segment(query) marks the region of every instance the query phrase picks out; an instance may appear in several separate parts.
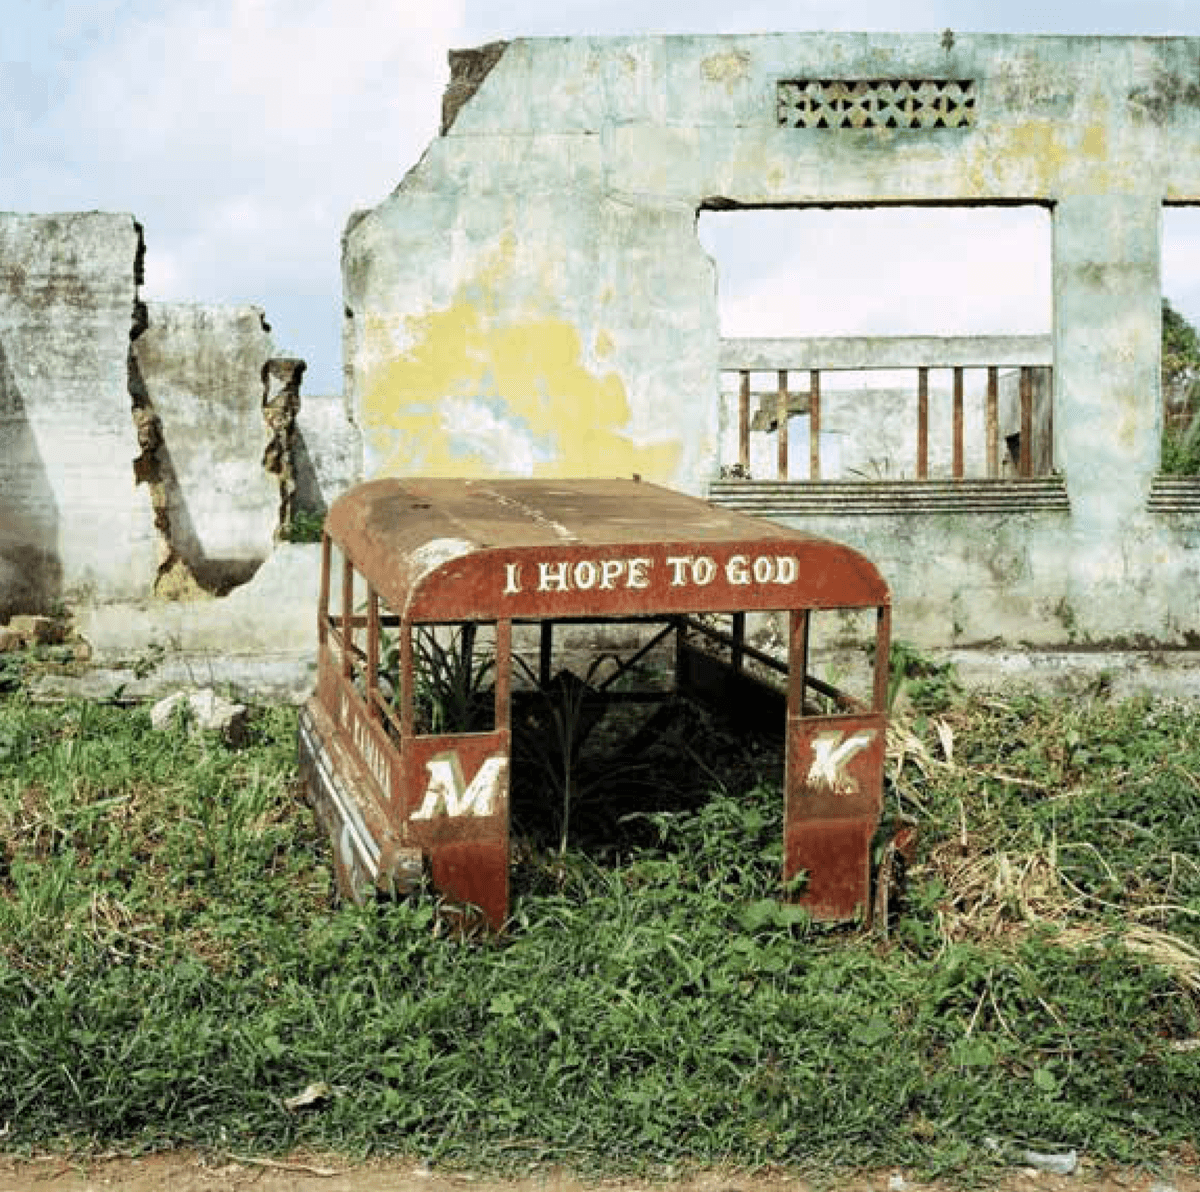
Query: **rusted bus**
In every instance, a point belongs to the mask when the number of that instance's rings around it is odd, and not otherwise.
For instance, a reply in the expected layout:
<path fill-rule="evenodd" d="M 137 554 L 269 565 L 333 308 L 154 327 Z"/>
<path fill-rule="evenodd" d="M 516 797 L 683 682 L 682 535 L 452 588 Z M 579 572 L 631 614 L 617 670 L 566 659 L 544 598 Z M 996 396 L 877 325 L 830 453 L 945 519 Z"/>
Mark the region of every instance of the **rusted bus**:
<path fill-rule="evenodd" d="M 515 625 L 525 637 L 536 628 L 531 662 L 520 659 L 522 682 L 545 692 L 554 681 L 549 660 L 556 635 L 578 626 L 636 625 L 639 643 L 605 678 L 573 676 L 593 701 L 653 701 L 660 693 L 619 689 L 645 655 L 673 645 L 670 691 L 730 701 L 744 712 L 777 704 L 784 751 L 785 877 L 809 875 L 799 897 L 820 918 L 849 918 L 866 911 L 869 900 L 869 855 L 881 805 L 890 608 L 887 587 L 870 560 L 846 546 L 634 480 L 482 480 L 388 479 L 363 484 L 336 501 L 327 518 L 323 551 L 317 688 L 302 714 L 300 750 L 308 793 L 333 841 L 339 886 L 351 898 L 411 885 L 421 858 L 435 886 L 454 899 L 474 904 L 497 929 L 508 915 L 509 820 Z M 809 656 L 810 617 L 854 609 L 871 617 L 870 682 L 855 700 L 813 674 Z M 746 616 L 772 613 L 788 627 L 781 656 L 759 649 L 747 639 Z"/>

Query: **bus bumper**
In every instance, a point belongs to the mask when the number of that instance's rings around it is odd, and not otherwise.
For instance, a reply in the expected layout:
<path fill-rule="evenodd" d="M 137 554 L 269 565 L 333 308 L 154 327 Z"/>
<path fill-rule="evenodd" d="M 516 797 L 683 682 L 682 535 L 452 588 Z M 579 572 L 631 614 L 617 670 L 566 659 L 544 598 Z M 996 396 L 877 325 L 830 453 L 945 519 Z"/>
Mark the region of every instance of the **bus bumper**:
<path fill-rule="evenodd" d="M 425 866 L 421 849 L 402 846 L 391 827 L 386 813 L 373 792 L 373 783 L 356 759 L 338 744 L 329 716 L 315 699 L 310 699 L 300 711 L 298 738 L 299 767 L 307 800 L 331 841 L 337 886 L 341 895 L 361 904 L 376 893 L 407 893 L 421 883 Z"/>

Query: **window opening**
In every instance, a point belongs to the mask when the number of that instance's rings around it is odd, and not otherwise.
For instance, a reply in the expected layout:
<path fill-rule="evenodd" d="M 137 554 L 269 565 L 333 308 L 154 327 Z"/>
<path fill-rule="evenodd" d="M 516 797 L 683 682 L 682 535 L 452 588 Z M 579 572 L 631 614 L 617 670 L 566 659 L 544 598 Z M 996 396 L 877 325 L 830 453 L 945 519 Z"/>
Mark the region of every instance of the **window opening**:
<path fill-rule="evenodd" d="M 512 814 L 515 833 L 543 848 L 570 843 L 602 855 L 661 844 L 659 815 L 698 809 L 716 793 L 739 795 L 760 789 L 774 792 L 771 815 L 783 815 L 777 794 L 783 789 L 788 690 L 790 613 L 755 612 L 615 621 L 568 621 L 516 624 L 513 628 L 512 728 Z M 883 696 L 875 669 L 881 613 L 872 608 L 808 612 L 809 645 L 799 658 L 805 684 L 803 716 L 852 716 L 882 708 Z"/>
<path fill-rule="evenodd" d="M 803 711 L 805 716 L 827 716 L 869 711 L 878 708 L 879 689 L 876 685 L 876 651 L 879 616 L 876 609 L 840 608 L 815 610 L 808 614 L 805 685 Z"/>
<path fill-rule="evenodd" d="M 670 847 L 675 813 L 694 812 L 716 793 L 737 794 L 759 789 L 772 791 L 771 814 L 781 817 L 786 709 L 786 638 L 776 627 L 780 614 L 678 616 L 514 624 L 513 634 L 512 725 L 512 816 L 514 833 L 540 848 L 578 847 L 603 860 L 639 848 Z M 768 829 L 772 840 L 779 838 L 780 823 Z M 740 672 L 729 666 L 736 655 Z"/>
<path fill-rule="evenodd" d="M 343 660 L 343 674 L 351 681 L 354 688 L 363 699 L 367 699 L 368 681 L 368 630 L 367 587 L 365 581 L 348 560 L 344 560 L 342 575 L 342 634 L 345 645 Z"/>
<path fill-rule="evenodd" d="M 450 624 L 422 624 L 411 627 L 414 731 L 419 735 L 436 735 L 495 732 L 496 726 L 496 628 L 494 623 L 463 622 Z M 395 666 L 399 665 L 398 643 L 395 649 Z M 389 654 L 387 662 L 390 672 L 394 661 Z"/>
<path fill-rule="evenodd" d="M 1038 206 L 996 208 L 779 209 L 700 212 L 697 232 L 717 266 L 721 349 L 721 471 L 725 477 L 761 480 L 889 480 L 1034 477 L 1053 471 L 1050 214 Z"/>
<path fill-rule="evenodd" d="M 1162 286 L 1163 296 L 1161 356 L 1160 360 L 1162 412 L 1161 472 L 1169 476 L 1188 477 L 1200 476 L 1200 206 L 1169 206 L 1164 209 L 1162 244 Z"/>
<path fill-rule="evenodd" d="M 383 724 L 392 741 L 399 741 L 402 732 L 403 712 L 401 705 L 402 684 L 401 679 L 402 671 L 400 618 L 381 600 L 372 594 L 375 601 L 374 615 L 378 637 L 373 663 L 375 682 L 372 694 L 372 712 Z"/>

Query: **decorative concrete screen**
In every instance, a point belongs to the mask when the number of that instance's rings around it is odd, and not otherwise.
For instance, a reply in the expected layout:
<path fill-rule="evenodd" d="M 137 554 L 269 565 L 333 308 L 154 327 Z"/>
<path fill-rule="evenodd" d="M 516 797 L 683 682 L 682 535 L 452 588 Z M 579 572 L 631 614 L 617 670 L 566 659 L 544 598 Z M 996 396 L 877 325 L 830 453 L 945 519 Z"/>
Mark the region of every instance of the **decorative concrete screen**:
<path fill-rule="evenodd" d="M 780 126 L 809 129 L 914 129 L 965 128 L 974 124 L 976 97 L 974 80 L 798 80 L 778 83 L 778 113 Z"/>

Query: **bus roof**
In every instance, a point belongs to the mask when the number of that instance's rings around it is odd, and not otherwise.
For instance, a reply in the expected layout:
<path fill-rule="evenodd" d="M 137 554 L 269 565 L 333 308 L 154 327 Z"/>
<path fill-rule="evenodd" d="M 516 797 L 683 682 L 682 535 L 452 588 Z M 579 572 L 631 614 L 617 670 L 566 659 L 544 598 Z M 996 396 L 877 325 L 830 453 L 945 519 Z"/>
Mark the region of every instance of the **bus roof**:
<path fill-rule="evenodd" d="M 326 532 L 394 612 L 413 622 L 622 616 L 678 612 L 886 606 L 888 589 L 874 565 L 862 554 L 837 542 L 734 511 L 636 479 L 454 479 L 388 478 L 362 483 L 336 500 L 328 513 Z"/>

